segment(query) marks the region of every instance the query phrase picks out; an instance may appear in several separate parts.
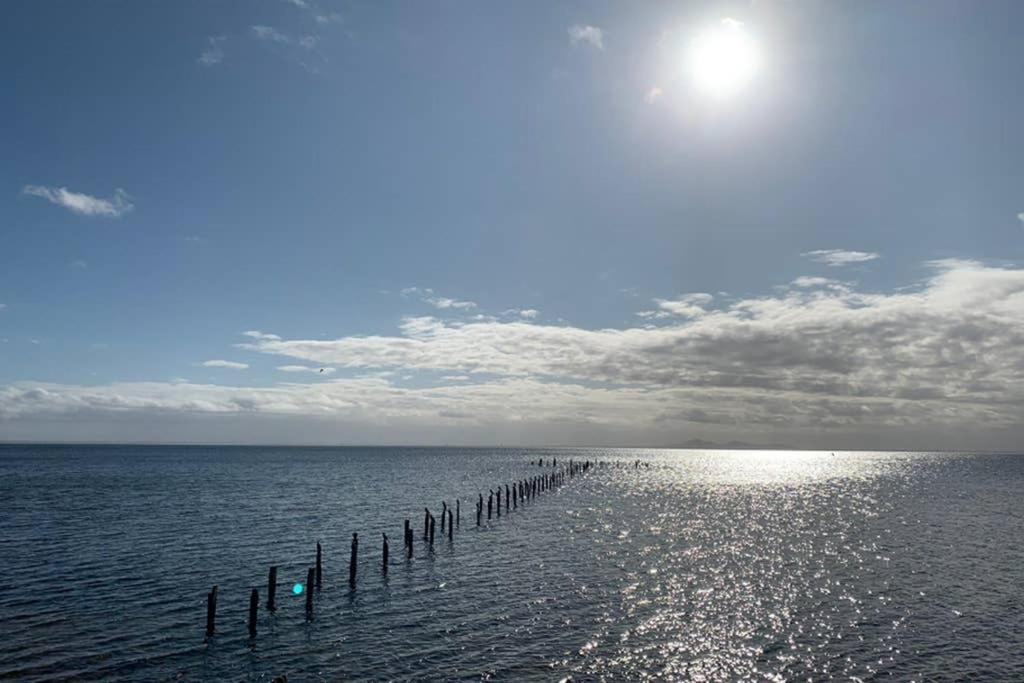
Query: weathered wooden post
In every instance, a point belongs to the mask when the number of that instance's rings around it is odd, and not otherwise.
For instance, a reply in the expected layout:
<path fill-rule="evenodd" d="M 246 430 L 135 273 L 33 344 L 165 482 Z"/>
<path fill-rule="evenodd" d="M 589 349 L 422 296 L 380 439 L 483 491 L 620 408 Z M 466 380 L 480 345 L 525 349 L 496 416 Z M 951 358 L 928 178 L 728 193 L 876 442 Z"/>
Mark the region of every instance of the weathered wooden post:
<path fill-rule="evenodd" d="M 429 535 L 429 531 L 430 519 L 431 516 L 428 508 L 425 508 L 424 525 L 424 536 L 425 540 Z"/>
<path fill-rule="evenodd" d="M 267 609 L 273 611 L 276 609 L 275 604 L 277 581 L 277 576 L 278 566 L 271 566 L 269 570 L 267 590 L 268 599 L 267 600 Z"/>
<path fill-rule="evenodd" d="M 500 484 L 497 490 L 497 516 L 500 517 L 501 515 L 502 503 L 501 496 L 502 492 Z"/>
<path fill-rule="evenodd" d="M 505 502 L 506 512 L 508 512 L 510 508 L 510 493 L 508 484 L 505 484 L 505 495 L 506 493 Z"/>
<path fill-rule="evenodd" d="M 305 606 L 307 619 L 311 618 L 313 610 L 313 588 L 315 577 L 315 569 L 311 567 L 307 572 L 307 577 L 305 586 L 306 594 Z"/>
<path fill-rule="evenodd" d="M 259 597 L 257 588 L 252 588 L 250 596 L 248 623 L 248 629 L 250 637 L 255 637 L 257 632 L 257 623 L 258 603 Z"/>
<path fill-rule="evenodd" d="M 388 568 L 389 548 L 389 544 L 388 537 L 386 533 L 383 534 L 382 551 L 382 569 L 384 574 L 387 574 Z"/>
<path fill-rule="evenodd" d="M 318 541 L 316 545 L 316 556 L 315 571 L 316 587 L 318 591 L 322 588 L 322 550 L 321 543 Z"/>
<path fill-rule="evenodd" d="M 412 532 L 410 524 L 410 520 L 406 519 L 404 526 L 404 537 L 407 554 L 407 558 L 412 558 L 413 552 L 413 547 Z"/>
<path fill-rule="evenodd" d="M 356 572 L 358 548 L 358 533 L 353 533 L 351 548 L 349 572 L 349 582 L 350 588 L 354 589 L 356 584 Z"/>
<path fill-rule="evenodd" d="M 212 637 L 215 632 L 215 622 L 217 603 L 218 586 L 214 585 L 208 594 L 207 599 L 206 637 Z"/>
<path fill-rule="evenodd" d="M 453 514 L 450 508 L 447 510 L 448 518 L 448 538 L 451 542 L 453 538 L 453 531 L 454 527 L 453 520 Z"/>
<path fill-rule="evenodd" d="M 488 521 L 490 521 L 492 517 L 493 499 L 493 490 L 490 490 L 487 507 L 488 513 Z"/>
<path fill-rule="evenodd" d="M 442 535 L 444 534 L 446 526 L 447 506 L 446 502 L 442 501 L 442 522 L 441 527 Z"/>
<path fill-rule="evenodd" d="M 429 530 L 429 544 L 432 548 L 434 544 L 435 530 L 435 519 L 432 514 L 430 517 Z"/>
<path fill-rule="evenodd" d="M 482 509 L 483 507 L 482 495 L 481 493 L 476 507 L 476 525 L 479 527 L 481 524 Z"/>

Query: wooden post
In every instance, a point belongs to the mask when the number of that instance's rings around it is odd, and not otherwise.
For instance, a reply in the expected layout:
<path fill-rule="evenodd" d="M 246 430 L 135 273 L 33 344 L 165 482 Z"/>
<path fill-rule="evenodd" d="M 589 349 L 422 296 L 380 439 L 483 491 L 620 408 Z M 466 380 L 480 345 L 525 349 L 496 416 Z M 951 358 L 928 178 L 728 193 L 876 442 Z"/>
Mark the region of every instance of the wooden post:
<path fill-rule="evenodd" d="M 356 572 L 358 548 L 358 534 L 354 532 L 351 544 L 351 550 L 349 572 L 349 582 L 350 588 L 354 589 L 356 584 Z"/>
<path fill-rule="evenodd" d="M 488 520 L 490 521 L 492 517 L 493 499 L 493 490 L 490 490 L 487 507 L 488 511 Z"/>
<path fill-rule="evenodd" d="M 454 526 L 453 521 L 453 514 L 450 507 L 447 512 L 448 516 L 448 538 L 450 542 L 453 538 L 453 530 Z"/>
<path fill-rule="evenodd" d="M 388 568 L 389 548 L 389 544 L 387 534 L 383 534 L 382 561 L 382 569 L 384 574 L 387 574 Z"/>
<path fill-rule="evenodd" d="M 305 586 L 306 596 L 305 606 L 307 615 L 307 619 L 311 617 L 313 610 L 313 587 L 315 579 L 315 568 L 309 568 L 307 572 L 307 577 Z"/>
<path fill-rule="evenodd" d="M 218 588 L 216 584 L 208 594 L 207 599 L 206 637 L 212 637 L 215 632 L 215 622 L 217 603 L 217 598 Z"/>
<path fill-rule="evenodd" d="M 500 484 L 497 491 L 497 516 L 499 517 L 501 516 L 502 502 L 502 492 Z"/>
<path fill-rule="evenodd" d="M 458 498 L 456 501 L 456 513 L 455 518 L 457 527 L 458 526 L 460 526 L 460 502 Z"/>
<path fill-rule="evenodd" d="M 316 558 L 315 571 L 316 587 L 318 591 L 322 588 L 322 548 L 320 542 L 317 542 L 316 547 Z"/>
<path fill-rule="evenodd" d="M 426 539 L 429 535 L 430 518 L 431 516 L 428 509 L 425 507 L 424 526 L 424 538 Z"/>
<path fill-rule="evenodd" d="M 406 519 L 405 521 L 404 532 L 405 543 L 407 554 L 407 558 L 411 559 L 413 554 L 413 549 L 412 532 L 410 524 L 410 520 Z"/>
<path fill-rule="evenodd" d="M 431 514 L 430 518 L 429 531 L 429 544 L 432 548 L 434 544 L 435 530 L 435 519 Z"/>
<path fill-rule="evenodd" d="M 267 600 L 267 609 L 273 611 L 276 609 L 275 604 L 277 581 L 277 566 L 271 566 L 269 570 L 267 590 L 268 599 Z"/>
<path fill-rule="evenodd" d="M 476 514 L 476 525 L 479 527 L 481 524 L 482 509 L 483 505 L 482 499 L 482 495 L 481 493 L 479 499 L 477 503 Z"/>
<path fill-rule="evenodd" d="M 248 628 L 250 637 L 255 637 L 257 632 L 257 617 L 259 596 L 258 595 L 258 590 L 254 587 L 251 591 L 250 597 L 248 623 Z"/>
<path fill-rule="evenodd" d="M 442 502 L 442 522 L 441 527 L 442 535 L 444 534 L 446 526 L 447 506 L 446 502 Z"/>
<path fill-rule="evenodd" d="M 508 484 L 505 484 L 505 494 L 506 492 L 505 502 L 506 512 L 508 512 L 510 508 L 510 492 Z"/>

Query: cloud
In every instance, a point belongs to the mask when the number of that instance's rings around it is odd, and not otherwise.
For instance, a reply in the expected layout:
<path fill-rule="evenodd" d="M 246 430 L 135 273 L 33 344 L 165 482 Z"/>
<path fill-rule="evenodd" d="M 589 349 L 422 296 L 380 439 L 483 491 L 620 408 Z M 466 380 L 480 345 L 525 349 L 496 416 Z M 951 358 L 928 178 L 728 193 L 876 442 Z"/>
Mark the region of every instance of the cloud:
<path fill-rule="evenodd" d="M 823 277 L 801 276 L 791 282 L 792 286 L 803 288 L 821 287 L 837 283 L 837 281 Z"/>
<path fill-rule="evenodd" d="M 664 92 L 662 88 L 658 87 L 651 87 L 645 95 L 645 101 L 649 104 L 653 104 L 660 100 L 664 96 Z"/>
<path fill-rule="evenodd" d="M 309 7 L 308 3 L 304 0 L 283 0 L 287 3 L 295 6 L 301 8 L 305 9 Z"/>
<path fill-rule="evenodd" d="M 522 318 L 531 320 L 537 318 L 539 314 L 539 311 L 535 309 L 522 309 L 518 311 L 518 315 Z"/>
<path fill-rule="evenodd" d="M 276 370 L 289 373 L 305 373 L 329 375 L 337 371 L 335 367 L 318 367 L 299 365 L 284 365 L 282 366 L 277 366 Z"/>
<path fill-rule="evenodd" d="M 604 49 L 602 29 L 589 25 L 572 25 L 567 30 L 570 42 L 574 46 L 584 43 L 601 50 Z"/>
<path fill-rule="evenodd" d="M 402 296 L 415 296 L 424 302 L 429 304 L 439 309 L 452 309 L 465 310 L 472 309 L 477 307 L 476 303 L 471 301 L 463 301 L 435 295 L 434 290 L 430 288 L 408 287 L 401 290 Z"/>
<path fill-rule="evenodd" d="M 881 256 L 877 253 L 856 251 L 835 249 L 806 251 L 801 255 L 814 261 L 825 264 L 829 266 L 837 267 L 874 260 Z"/>
<path fill-rule="evenodd" d="M 306 35 L 299 38 L 298 44 L 302 47 L 306 49 L 310 49 L 314 48 L 317 44 L 319 40 L 317 36 L 310 35 Z"/>
<path fill-rule="evenodd" d="M 201 53 L 197 61 L 204 66 L 211 66 L 219 63 L 224 59 L 223 44 L 226 40 L 226 36 L 207 37 L 207 45 Z"/>
<path fill-rule="evenodd" d="M 70 191 L 65 187 L 54 187 L 34 185 L 27 185 L 22 190 L 23 194 L 40 197 L 80 215 L 118 218 L 131 211 L 134 207 L 128 194 L 122 188 L 117 188 L 110 200 L 91 196 L 87 194 Z"/>
<path fill-rule="evenodd" d="M 242 370 L 247 369 L 250 365 L 244 363 L 218 359 L 204 361 L 201 365 L 204 367 L 219 368 L 223 368 L 237 370 Z"/>
<path fill-rule="evenodd" d="M 292 42 L 291 38 L 285 34 L 270 26 L 260 25 L 252 25 L 250 29 L 254 37 L 258 40 L 281 44 L 288 44 Z"/>
<path fill-rule="evenodd" d="M 7 308 L 7 305 L 4 303 L 0 303 L 0 310 Z"/>
<path fill-rule="evenodd" d="M 71 267 L 76 269 L 83 270 L 88 268 L 88 264 L 85 260 L 81 259 L 77 259 L 69 263 Z"/>
<path fill-rule="evenodd" d="M 242 348 L 303 363 L 303 367 L 351 368 L 367 373 L 362 377 L 256 387 L 235 387 L 181 383 L 118 383 L 96 386 L 19 383 L 0 387 L 0 420 L 17 421 L 50 420 L 57 414 L 86 425 L 127 416 L 219 415 L 284 416 L 345 428 L 344 434 L 407 435 L 413 442 L 428 434 L 442 444 L 454 435 L 492 439 L 527 434 L 542 440 L 610 442 L 670 443 L 683 434 L 728 440 L 762 434 L 800 444 L 878 444 L 884 436 L 914 447 L 951 447 L 950 437 L 992 444 L 993 434 L 1024 434 L 1024 269 L 993 266 L 967 259 L 928 262 L 928 278 L 888 293 L 843 287 L 788 285 L 761 296 L 726 301 L 701 293 L 660 300 L 656 313 L 667 313 L 663 326 L 592 329 L 538 323 L 519 318 L 479 321 L 419 316 L 404 318 L 397 333 L 322 339 L 289 339 L 259 331 L 246 332 Z M 435 372 L 451 385 L 406 386 L 401 378 Z"/>
<path fill-rule="evenodd" d="M 1022 223 L 1024 223 L 1024 212 L 1021 212 L 1017 214 L 1017 216 L 1018 220 Z"/>

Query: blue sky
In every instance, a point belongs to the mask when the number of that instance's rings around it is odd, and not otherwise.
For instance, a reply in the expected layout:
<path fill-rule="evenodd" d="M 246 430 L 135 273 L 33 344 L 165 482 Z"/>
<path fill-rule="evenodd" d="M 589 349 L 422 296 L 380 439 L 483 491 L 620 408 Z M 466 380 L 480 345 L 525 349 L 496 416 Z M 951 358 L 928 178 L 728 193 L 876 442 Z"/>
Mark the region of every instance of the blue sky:
<path fill-rule="evenodd" d="M 821 447 L 1014 447 L 1022 434 L 1020 323 L 1024 323 L 1024 177 L 1019 3 L 359 3 L 270 0 L 238 3 L 11 2 L 0 30 L 3 147 L 0 176 L 0 439 L 393 443 L 587 443 L 670 445 L 698 438 Z M 698 90 L 686 65 L 691 44 L 727 19 L 756 44 L 761 66 L 742 90 L 722 99 Z"/>

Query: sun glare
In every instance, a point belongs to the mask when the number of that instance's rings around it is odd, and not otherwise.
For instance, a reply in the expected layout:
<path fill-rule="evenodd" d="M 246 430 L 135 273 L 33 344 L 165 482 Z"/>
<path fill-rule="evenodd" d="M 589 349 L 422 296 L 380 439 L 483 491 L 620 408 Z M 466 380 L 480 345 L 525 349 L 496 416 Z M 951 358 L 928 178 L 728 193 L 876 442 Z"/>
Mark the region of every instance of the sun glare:
<path fill-rule="evenodd" d="M 728 18 L 722 20 L 719 24 L 702 32 L 691 43 L 687 57 L 687 67 L 697 86 L 703 91 L 717 97 L 727 97 L 744 88 L 753 78 L 760 66 L 760 55 L 756 45 L 744 28 L 741 22 Z"/>

